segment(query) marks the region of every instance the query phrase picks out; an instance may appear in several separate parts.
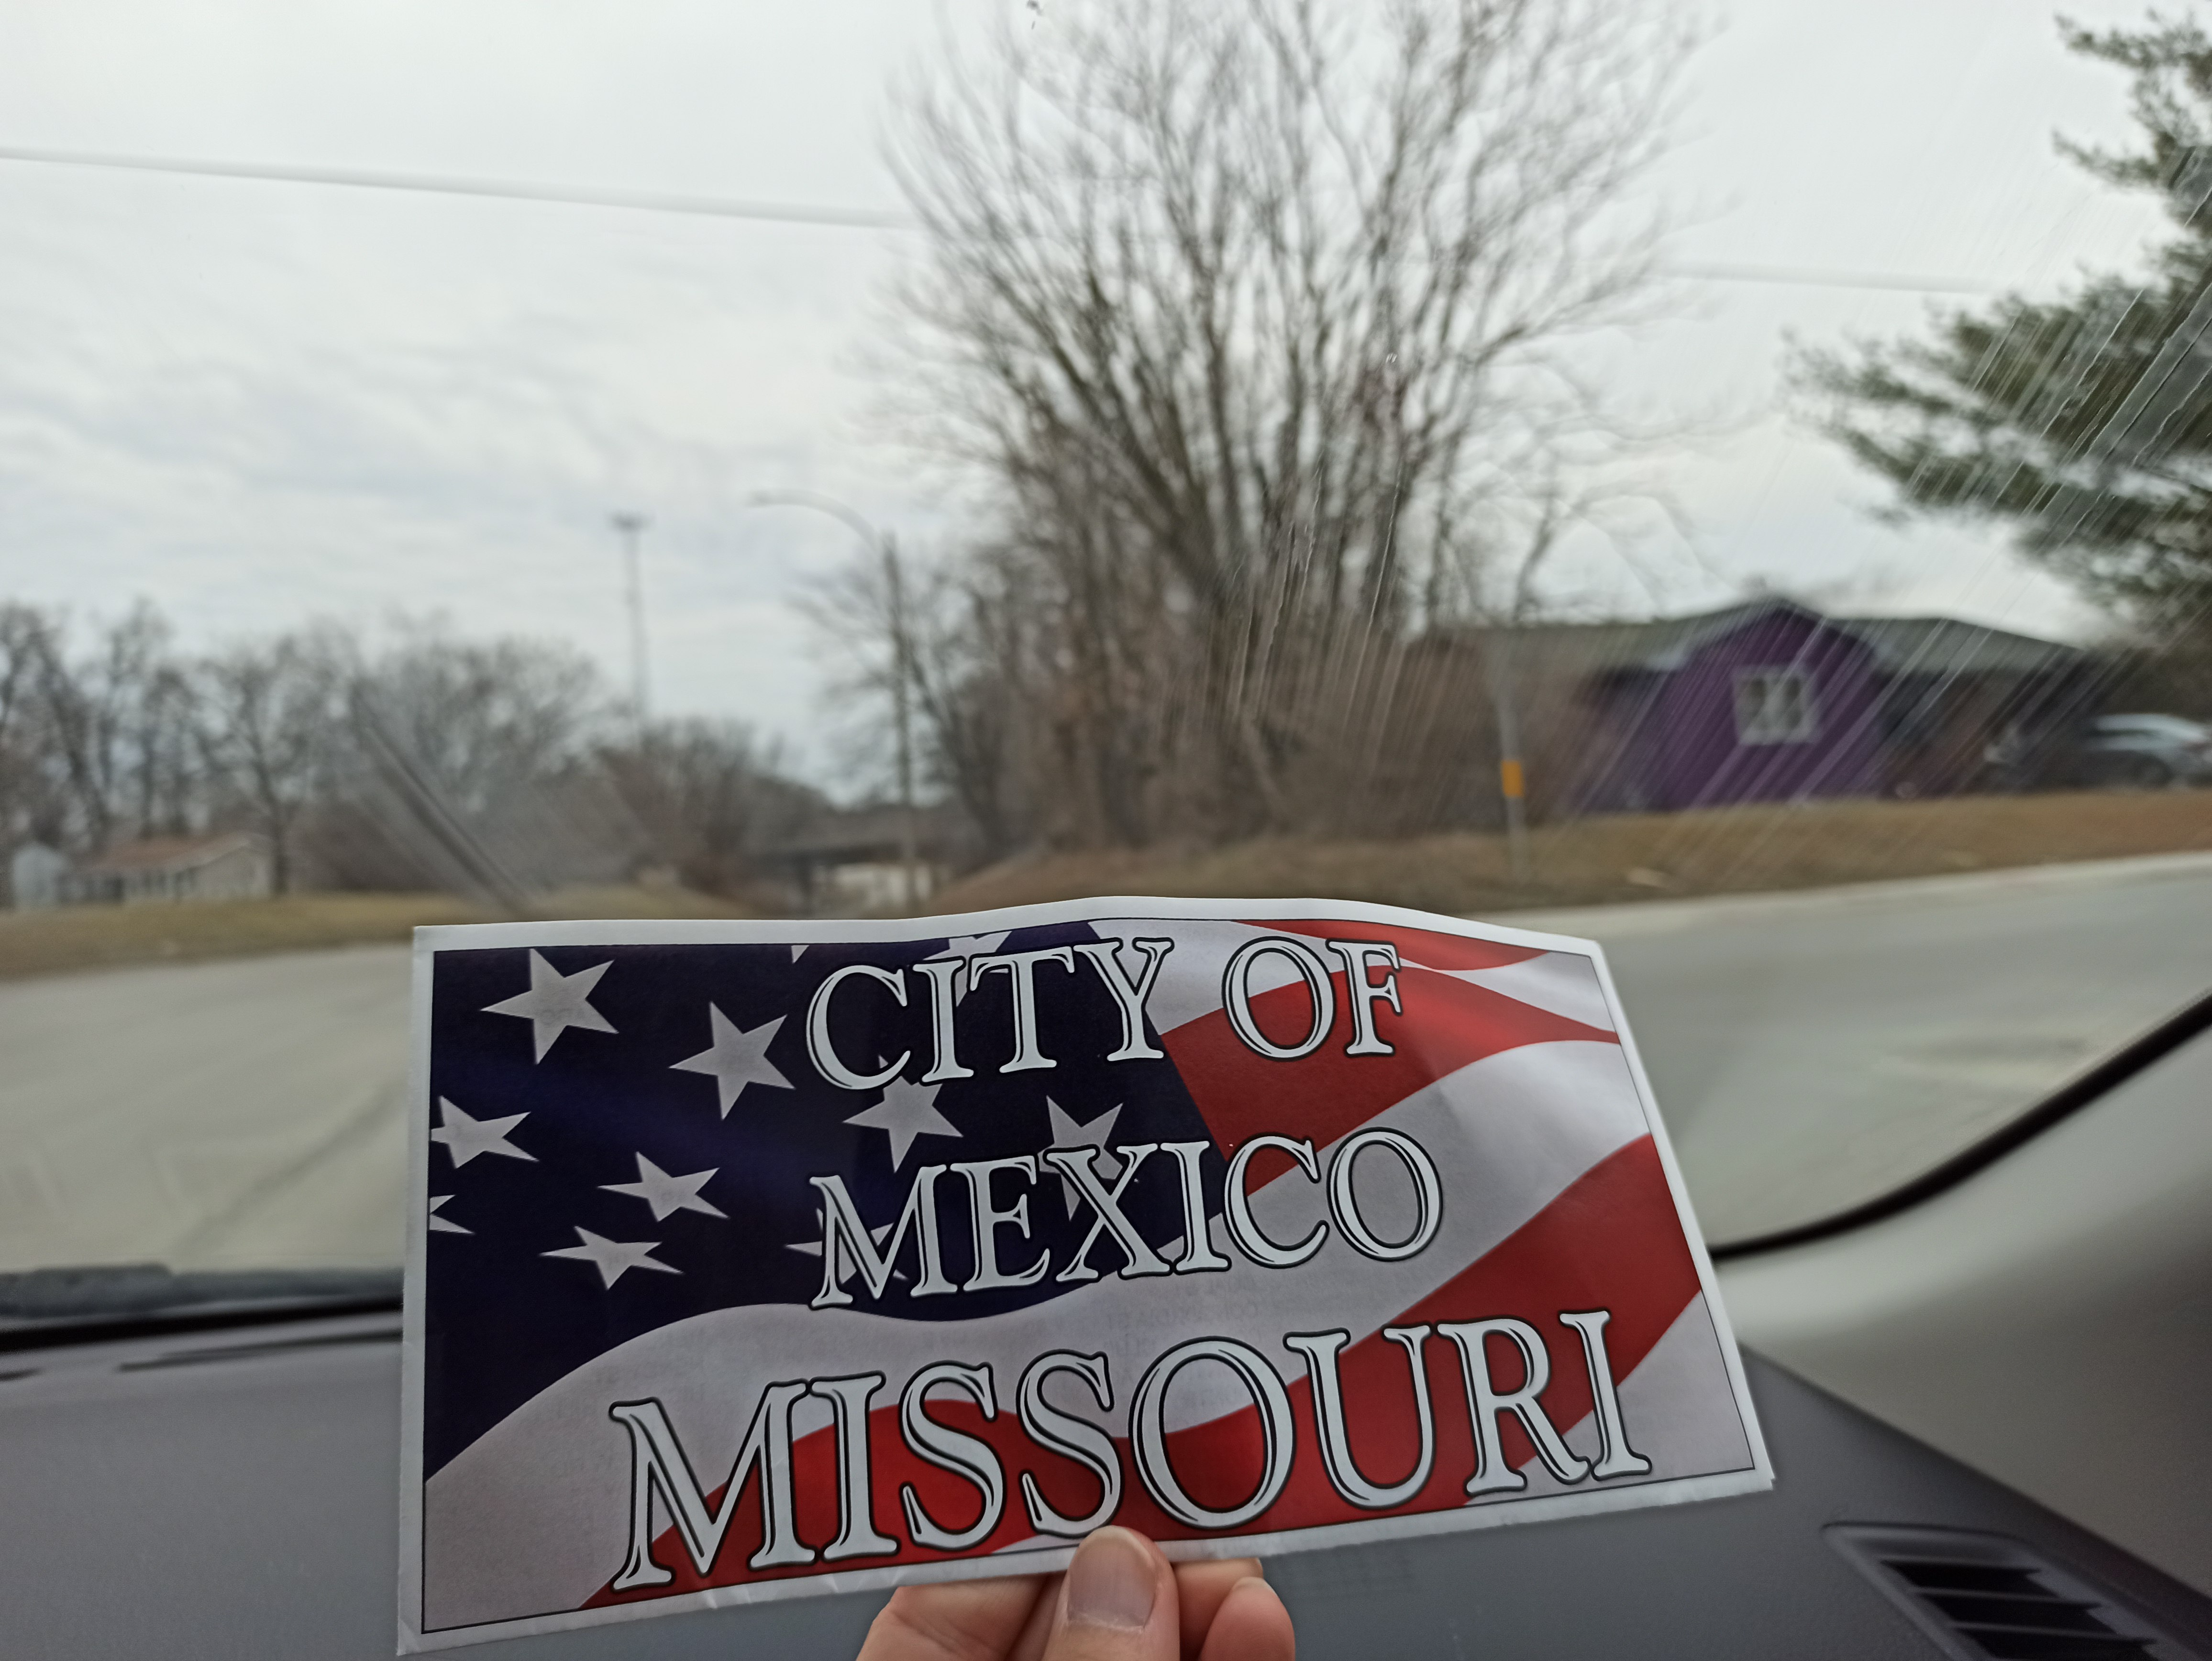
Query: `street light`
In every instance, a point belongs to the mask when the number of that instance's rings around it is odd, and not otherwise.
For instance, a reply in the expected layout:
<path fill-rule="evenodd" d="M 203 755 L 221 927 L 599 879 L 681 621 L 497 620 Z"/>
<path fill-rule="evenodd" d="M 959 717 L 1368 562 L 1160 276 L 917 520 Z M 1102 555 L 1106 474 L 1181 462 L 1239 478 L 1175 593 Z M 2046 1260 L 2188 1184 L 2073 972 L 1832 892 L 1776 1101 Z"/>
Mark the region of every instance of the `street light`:
<path fill-rule="evenodd" d="M 640 546 L 642 532 L 651 524 L 648 517 L 635 511 L 617 511 L 610 515 L 610 522 L 622 539 L 624 550 L 628 605 L 630 626 L 633 697 L 639 738 L 643 738 L 649 721 L 649 687 L 647 640 L 642 593 Z"/>
<path fill-rule="evenodd" d="M 921 904 L 916 863 L 916 827 L 909 693 L 913 659 L 907 626 L 902 572 L 892 535 L 879 531 L 860 513 L 836 498 L 809 491 L 755 492 L 747 501 L 747 507 L 798 506 L 831 515 L 854 531 L 881 559 L 886 588 L 893 660 L 892 672 L 896 777 L 901 813 L 901 865 L 906 903 L 910 910 Z"/>

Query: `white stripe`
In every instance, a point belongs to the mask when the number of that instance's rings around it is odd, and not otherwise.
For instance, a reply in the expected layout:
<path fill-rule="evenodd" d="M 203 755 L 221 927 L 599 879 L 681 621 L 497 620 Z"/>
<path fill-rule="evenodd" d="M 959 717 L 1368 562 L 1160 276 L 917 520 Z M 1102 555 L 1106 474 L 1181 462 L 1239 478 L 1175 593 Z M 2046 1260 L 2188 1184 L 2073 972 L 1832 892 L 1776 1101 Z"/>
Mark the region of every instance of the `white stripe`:
<path fill-rule="evenodd" d="M 1243 1262 L 1225 1274 L 1127 1281 L 1109 1277 L 1044 1305 L 981 1320 L 933 1322 L 777 1305 L 715 1311 L 650 1332 L 584 1365 L 516 1410 L 428 1481 L 425 1498 L 426 1609 L 434 1627 L 514 1618 L 578 1605 L 619 1567 L 626 1523 L 628 1440 L 605 1415 L 611 1402 L 650 1396 L 661 1400 L 706 1486 L 728 1469 L 753 1402 L 768 1381 L 880 1370 L 890 1378 L 881 1404 L 921 1365 L 945 1359 L 996 1366 L 1004 1398 L 1030 1358 L 1057 1347 L 1108 1354 L 1116 1396 L 1115 1427 L 1142 1369 L 1171 1342 L 1203 1333 L 1242 1337 L 1294 1378 L 1303 1368 L 1280 1342 L 1284 1332 L 1340 1326 L 1362 1337 L 1445 1283 L 1540 1210 L 1581 1172 L 1647 1129 L 1619 1046 L 1596 1041 L 1524 1046 L 1478 1061 L 1368 1122 L 1408 1134 L 1436 1159 L 1444 1191 L 1444 1219 L 1431 1245 L 1397 1264 L 1369 1262 L 1334 1237 L 1307 1265 L 1269 1271 Z M 1262 1225 L 1293 1239 L 1326 1211 L 1321 1191 L 1292 1171 L 1254 1196 Z M 1170 1405 L 1172 1423 L 1196 1423 L 1243 1403 L 1194 1368 Z"/>

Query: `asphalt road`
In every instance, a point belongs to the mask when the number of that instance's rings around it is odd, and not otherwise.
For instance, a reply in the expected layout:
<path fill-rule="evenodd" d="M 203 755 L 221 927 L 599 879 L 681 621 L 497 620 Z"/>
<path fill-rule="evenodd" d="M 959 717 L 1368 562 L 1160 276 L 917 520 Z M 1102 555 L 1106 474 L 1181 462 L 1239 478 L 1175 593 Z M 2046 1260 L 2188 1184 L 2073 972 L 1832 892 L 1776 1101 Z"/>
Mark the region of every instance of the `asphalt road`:
<path fill-rule="evenodd" d="M 2037 867 L 1778 895 L 1500 916 L 1498 922 L 1587 935 L 1602 944 L 1708 1238 L 1723 1242 L 1825 1214 L 1894 1186 L 1966 1145 L 2212 986 L 2212 855 L 2192 855 Z"/>
<path fill-rule="evenodd" d="M 1867 1196 L 1939 1159 L 2212 984 L 2212 856 L 2180 856 L 1763 897 L 1511 915 L 1498 921 L 1595 936 L 1604 945 L 1709 1237 L 1722 1241 L 1820 1214 Z M 399 1254 L 407 951 L 382 947 L 64 977 L 0 985 L 0 1269 L 55 1263 L 156 1260 L 183 1268 L 393 1262 Z"/>
<path fill-rule="evenodd" d="M 0 984 L 0 1269 L 64 1263 L 160 1261 L 178 1268 L 359 1265 L 397 1262 L 401 1252 L 409 949 L 385 946 L 67 976 Z"/>

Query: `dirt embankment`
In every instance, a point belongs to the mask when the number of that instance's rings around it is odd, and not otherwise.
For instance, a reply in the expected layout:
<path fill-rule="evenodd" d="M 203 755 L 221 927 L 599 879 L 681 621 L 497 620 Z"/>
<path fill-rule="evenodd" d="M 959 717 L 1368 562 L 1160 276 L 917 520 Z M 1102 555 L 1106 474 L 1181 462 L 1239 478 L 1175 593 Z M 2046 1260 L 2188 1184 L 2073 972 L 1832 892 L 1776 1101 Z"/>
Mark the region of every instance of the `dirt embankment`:
<path fill-rule="evenodd" d="M 1353 899 L 1456 914 L 1705 894 L 1791 889 L 2045 863 L 2212 849 L 2212 790 L 1752 806 L 1668 814 L 1601 816 L 1534 830 L 1531 877 L 1514 881 L 1502 837 L 1459 833 L 1389 843 L 1273 837 L 1205 852 L 1107 851 L 1060 855 L 1005 864 L 975 873 L 932 895 L 928 910 L 957 911 L 1119 892 L 1203 897 L 1310 897 Z"/>

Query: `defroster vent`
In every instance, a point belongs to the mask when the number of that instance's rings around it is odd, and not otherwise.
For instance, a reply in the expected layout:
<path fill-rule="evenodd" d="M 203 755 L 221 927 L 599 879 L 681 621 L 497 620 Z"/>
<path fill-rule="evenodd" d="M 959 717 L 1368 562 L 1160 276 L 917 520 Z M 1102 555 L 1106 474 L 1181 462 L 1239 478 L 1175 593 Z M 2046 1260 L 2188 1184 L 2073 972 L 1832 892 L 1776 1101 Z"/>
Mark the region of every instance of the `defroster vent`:
<path fill-rule="evenodd" d="M 2019 1541 L 1994 1534 L 1904 1526 L 1837 1524 L 1826 1530 L 1829 1541 L 1947 1654 L 1961 1661 L 2201 1661 L 2201 1658 L 2072 1572 L 2061 1568 Z"/>

